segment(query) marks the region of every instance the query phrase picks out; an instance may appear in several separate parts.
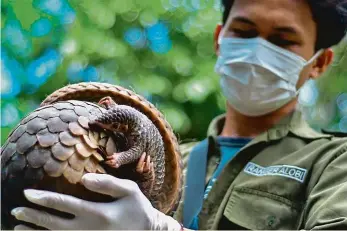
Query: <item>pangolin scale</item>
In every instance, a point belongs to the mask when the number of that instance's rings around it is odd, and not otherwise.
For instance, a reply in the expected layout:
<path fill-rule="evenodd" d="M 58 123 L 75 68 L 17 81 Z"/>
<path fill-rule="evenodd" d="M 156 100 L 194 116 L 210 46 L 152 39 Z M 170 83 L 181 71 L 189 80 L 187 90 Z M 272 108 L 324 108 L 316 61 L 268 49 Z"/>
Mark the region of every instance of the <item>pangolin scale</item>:
<path fill-rule="evenodd" d="M 177 139 L 164 117 L 152 104 L 133 92 L 121 87 L 103 83 L 82 83 L 69 85 L 49 95 L 39 108 L 25 118 L 21 122 L 11 133 L 1 150 L 2 184 L 2 227 L 11 228 L 17 223 L 9 213 L 13 207 L 26 205 L 32 207 L 38 206 L 30 204 L 24 199 L 22 191 L 25 188 L 40 188 L 72 195 L 92 201 L 108 201 L 113 199 L 102 195 L 91 192 L 78 183 L 82 176 L 87 172 L 108 173 L 123 178 L 133 179 L 141 184 L 139 172 L 134 171 L 137 161 L 127 164 L 118 168 L 114 168 L 104 164 L 104 153 L 108 154 L 126 152 L 136 137 L 128 137 L 122 133 L 93 130 L 89 125 L 104 115 L 114 115 L 104 108 L 96 104 L 101 98 L 109 96 L 121 107 L 127 105 L 129 110 L 135 109 L 148 119 L 145 124 L 152 121 L 152 126 L 145 126 L 152 132 L 151 139 L 137 144 L 144 145 L 136 152 L 139 156 L 142 150 L 147 150 L 151 155 L 155 174 L 155 178 L 148 197 L 152 199 L 153 205 L 165 213 L 172 212 L 180 199 L 182 183 L 182 164 Z M 150 151 L 146 146 L 149 142 L 155 144 Z M 134 129 L 129 127 L 129 131 L 136 131 Z M 59 214 L 57 211 L 50 211 Z M 160 135 L 161 139 L 157 139 Z M 159 151 L 154 155 L 155 151 Z"/>

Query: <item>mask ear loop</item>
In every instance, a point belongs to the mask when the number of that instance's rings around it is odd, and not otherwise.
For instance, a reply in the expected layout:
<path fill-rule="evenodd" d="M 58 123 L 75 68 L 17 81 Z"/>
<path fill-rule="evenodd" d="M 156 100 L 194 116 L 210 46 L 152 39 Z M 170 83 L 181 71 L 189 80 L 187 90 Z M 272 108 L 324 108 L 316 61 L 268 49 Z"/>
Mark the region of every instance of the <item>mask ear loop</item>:
<path fill-rule="evenodd" d="M 305 66 L 309 65 L 310 64 L 318 57 L 322 54 L 324 50 L 322 49 L 321 49 L 315 53 L 316 54 L 309 59 L 311 60 L 308 60 Z"/>
<path fill-rule="evenodd" d="M 322 54 L 324 50 L 322 49 L 320 49 L 313 57 L 312 55 L 312 59 L 311 57 L 309 61 L 308 60 L 305 66 L 306 66 L 310 64 L 318 57 Z M 307 83 L 308 85 L 308 82 L 313 81 L 315 81 L 311 78 L 307 78 L 309 79 L 307 80 L 306 81 L 299 89 L 297 89 L 295 96 L 296 97 L 298 96 L 300 92 Z"/>

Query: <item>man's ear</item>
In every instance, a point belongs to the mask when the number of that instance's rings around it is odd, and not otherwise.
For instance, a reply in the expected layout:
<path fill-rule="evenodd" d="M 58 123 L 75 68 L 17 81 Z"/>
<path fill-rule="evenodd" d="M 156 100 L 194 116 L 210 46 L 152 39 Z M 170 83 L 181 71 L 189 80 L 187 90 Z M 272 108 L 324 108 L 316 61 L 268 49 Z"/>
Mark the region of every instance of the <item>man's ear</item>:
<path fill-rule="evenodd" d="M 317 58 L 313 66 L 310 76 L 312 79 L 316 79 L 324 73 L 328 68 L 333 61 L 334 55 L 334 51 L 330 48 L 326 49 L 325 49 L 321 55 Z"/>
<path fill-rule="evenodd" d="M 219 50 L 218 39 L 223 26 L 221 25 L 223 24 L 217 24 L 214 35 L 214 46 L 215 52 L 218 56 L 219 53 Z"/>

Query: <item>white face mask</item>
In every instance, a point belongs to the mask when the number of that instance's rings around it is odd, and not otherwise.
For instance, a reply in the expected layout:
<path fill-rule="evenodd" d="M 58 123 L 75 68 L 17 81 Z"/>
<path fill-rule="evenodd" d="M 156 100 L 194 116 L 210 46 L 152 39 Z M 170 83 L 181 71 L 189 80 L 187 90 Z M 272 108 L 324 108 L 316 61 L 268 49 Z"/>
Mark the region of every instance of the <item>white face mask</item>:
<path fill-rule="evenodd" d="M 249 116 L 259 116 L 267 114 L 276 110 L 283 106 L 297 96 L 298 92 L 296 85 L 299 79 L 300 74 L 304 67 L 308 65 L 321 54 L 322 50 L 318 52 L 308 61 L 292 52 L 281 48 L 261 38 L 258 37 L 250 39 L 230 38 L 222 38 L 219 43 L 220 47 L 220 53 L 214 70 L 221 76 L 220 82 L 223 93 L 231 105 L 242 114 Z"/>

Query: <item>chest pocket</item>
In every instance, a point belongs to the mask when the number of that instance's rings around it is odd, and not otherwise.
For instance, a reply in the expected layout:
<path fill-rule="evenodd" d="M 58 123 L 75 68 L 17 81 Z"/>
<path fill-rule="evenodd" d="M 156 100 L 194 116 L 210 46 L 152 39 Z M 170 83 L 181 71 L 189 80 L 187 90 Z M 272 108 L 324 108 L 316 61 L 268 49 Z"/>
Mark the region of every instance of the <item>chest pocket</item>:
<path fill-rule="evenodd" d="M 299 222 L 301 211 L 301 206 L 296 204 L 283 197 L 265 192 L 253 189 L 238 187 L 240 188 L 234 188 L 228 201 L 223 215 L 232 222 L 247 229 L 263 229 L 271 230 L 280 229 L 293 230 L 297 229 Z"/>

